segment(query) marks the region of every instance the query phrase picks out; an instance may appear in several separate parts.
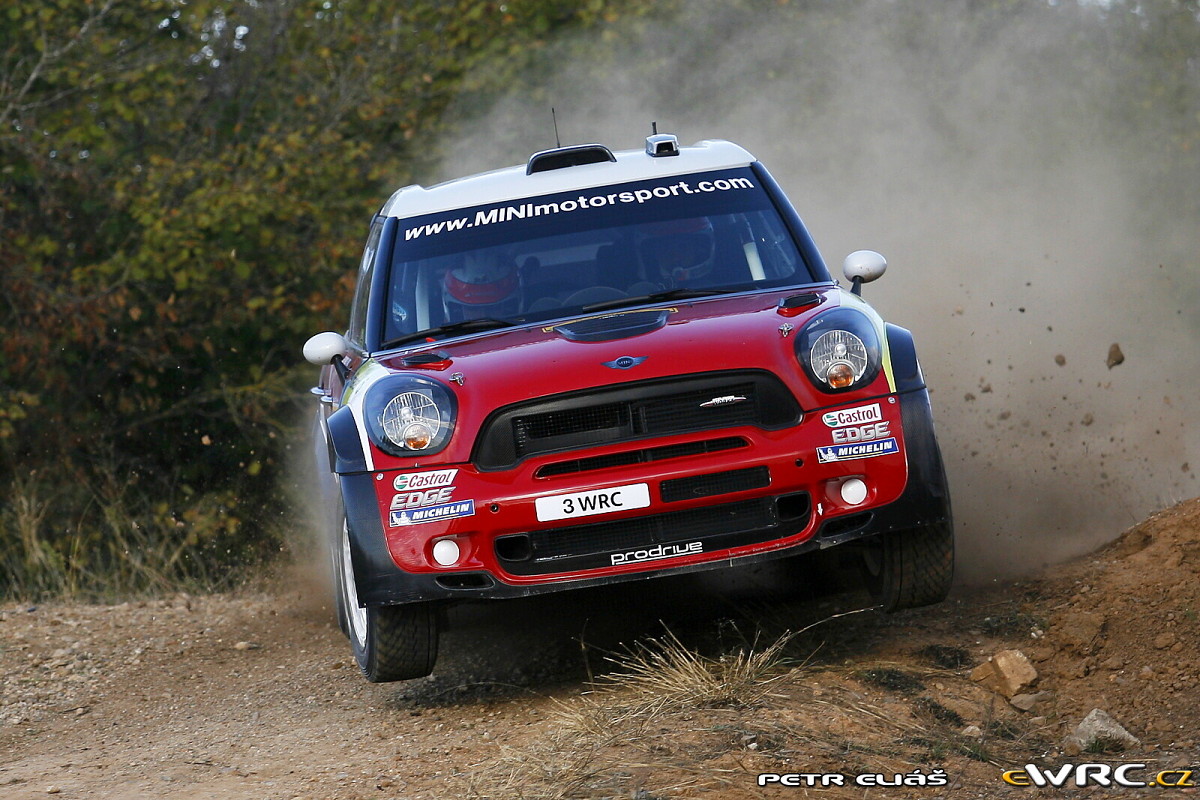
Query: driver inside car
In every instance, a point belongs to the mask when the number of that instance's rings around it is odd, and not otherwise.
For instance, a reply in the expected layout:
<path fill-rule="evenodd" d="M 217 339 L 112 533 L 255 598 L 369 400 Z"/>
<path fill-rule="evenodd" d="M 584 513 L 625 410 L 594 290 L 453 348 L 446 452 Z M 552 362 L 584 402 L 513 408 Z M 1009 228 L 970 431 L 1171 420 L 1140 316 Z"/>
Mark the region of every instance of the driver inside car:
<path fill-rule="evenodd" d="M 498 251 L 489 249 L 465 252 L 459 266 L 447 270 L 443 282 L 443 303 L 446 322 L 453 322 L 481 318 L 506 318 L 519 314 L 521 309 L 521 284 L 515 264 Z"/>
<path fill-rule="evenodd" d="M 713 228 L 707 216 L 644 225 L 642 230 L 643 236 L 637 246 L 649 280 L 661 279 L 665 288 L 695 287 L 703 284 L 714 268 L 715 240 Z"/>

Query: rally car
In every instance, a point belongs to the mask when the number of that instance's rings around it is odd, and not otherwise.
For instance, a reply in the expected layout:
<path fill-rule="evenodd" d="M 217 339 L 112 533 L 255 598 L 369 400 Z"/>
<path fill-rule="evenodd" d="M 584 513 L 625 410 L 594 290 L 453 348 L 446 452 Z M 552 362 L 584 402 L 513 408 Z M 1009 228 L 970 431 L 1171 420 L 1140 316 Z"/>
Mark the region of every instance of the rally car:
<path fill-rule="evenodd" d="M 614 152 L 600 144 L 559 147 L 534 154 L 526 164 L 432 186 L 409 186 L 394 193 L 371 222 L 345 333 L 321 332 L 305 343 L 305 357 L 320 367 L 315 446 L 333 563 L 338 619 L 368 680 L 385 682 L 428 675 L 435 664 L 442 607 L 449 602 L 497 600 L 702 570 L 727 569 L 836 546 L 860 550 L 863 572 L 880 608 L 894 610 L 939 602 L 951 586 L 954 548 L 950 504 L 927 391 L 909 331 L 886 322 L 860 297 L 862 284 L 880 278 L 887 265 L 879 253 L 858 250 L 843 263 L 849 290 L 834 281 L 801 220 L 765 167 L 740 146 L 720 140 L 681 147 L 673 135 L 654 133 L 640 150 Z"/>

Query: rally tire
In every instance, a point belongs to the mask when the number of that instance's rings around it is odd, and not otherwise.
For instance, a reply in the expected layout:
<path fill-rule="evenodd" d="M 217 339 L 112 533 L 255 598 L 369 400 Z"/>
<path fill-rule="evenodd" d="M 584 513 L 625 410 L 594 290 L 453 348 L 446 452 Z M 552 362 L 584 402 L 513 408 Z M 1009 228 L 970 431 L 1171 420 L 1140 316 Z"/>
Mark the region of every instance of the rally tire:
<path fill-rule="evenodd" d="M 439 621 L 436 609 L 430 603 L 421 603 L 363 608 L 358 601 L 355 576 L 350 554 L 349 529 L 344 521 L 341 540 L 336 552 L 339 622 L 344 624 L 356 661 L 366 678 L 372 682 L 390 682 L 424 677 L 432 672 L 438 651 Z"/>
<path fill-rule="evenodd" d="M 935 604 L 945 599 L 951 587 L 954 569 L 954 541 L 952 525 L 948 522 L 939 522 L 931 525 L 883 534 L 868 546 L 864 554 L 864 571 L 867 585 L 880 611 L 889 612 Z"/>
<path fill-rule="evenodd" d="M 438 621 L 436 610 L 428 603 L 368 608 L 368 645 L 360 652 L 356 649 L 356 658 L 365 676 L 372 682 L 386 682 L 412 679 L 427 676 L 432 672 L 436 660 L 438 645 Z"/>
<path fill-rule="evenodd" d="M 346 604 L 346 596 L 343 584 L 343 578 L 341 572 L 340 559 L 335 556 L 333 560 L 332 577 L 335 611 L 339 629 L 348 639 L 352 636 Z"/>

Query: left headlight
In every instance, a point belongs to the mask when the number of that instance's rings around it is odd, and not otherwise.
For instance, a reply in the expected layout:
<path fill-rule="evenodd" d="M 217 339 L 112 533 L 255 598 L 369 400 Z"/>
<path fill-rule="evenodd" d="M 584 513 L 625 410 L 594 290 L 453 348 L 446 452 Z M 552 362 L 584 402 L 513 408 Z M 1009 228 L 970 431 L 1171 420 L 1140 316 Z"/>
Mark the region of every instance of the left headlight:
<path fill-rule="evenodd" d="M 455 397 L 446 386 L 436 381 L 413 376 L 393 376 L 380 380 L 369 388 L 364 404 L 364 414 L 370 439 L 385 452 L 397 456 L 427 455 L 439 452 L 445 447 L 452 433 L 456 411 Z"/>
<path fill-rule="evenodd" d="M 796 357 L 805 366 L 807 375 L 820 390 L 827 392 L 844 392 L 867 385 L 877 376 L 881 365 L 881 350 L 878 333 L 871 319 L 859 311 L 841 308 L 817 316 L 804 328 L 796 340 Z"/>

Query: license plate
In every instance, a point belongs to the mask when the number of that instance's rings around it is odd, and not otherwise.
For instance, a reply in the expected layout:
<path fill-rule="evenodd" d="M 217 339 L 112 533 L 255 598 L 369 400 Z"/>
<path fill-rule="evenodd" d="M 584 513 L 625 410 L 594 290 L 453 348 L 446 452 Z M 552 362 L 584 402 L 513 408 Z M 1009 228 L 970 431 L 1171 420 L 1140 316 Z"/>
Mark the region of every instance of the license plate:
<path fill-rule="evenodd" d="M 537 498 L 535 502 L 536 516 L 539 521 L 549 521 L 612 513 L 633 509 L 650 507 L 650 497 L 648 483 L 630 485 L 568 494 L 563 494 Z"/>

